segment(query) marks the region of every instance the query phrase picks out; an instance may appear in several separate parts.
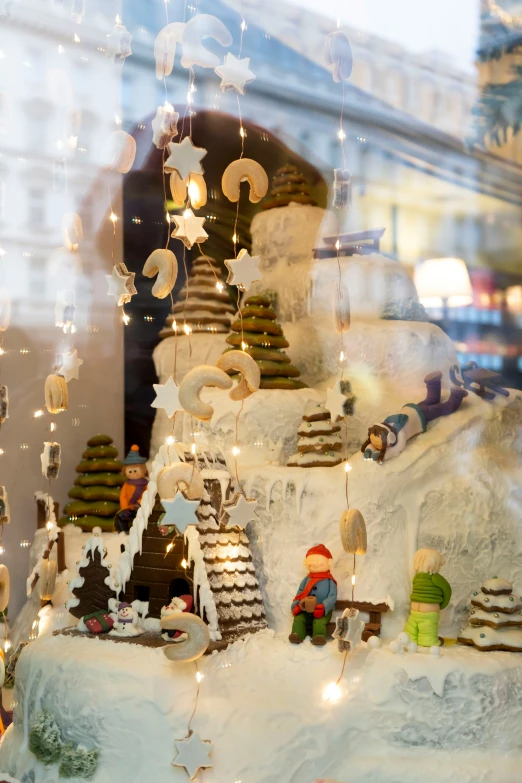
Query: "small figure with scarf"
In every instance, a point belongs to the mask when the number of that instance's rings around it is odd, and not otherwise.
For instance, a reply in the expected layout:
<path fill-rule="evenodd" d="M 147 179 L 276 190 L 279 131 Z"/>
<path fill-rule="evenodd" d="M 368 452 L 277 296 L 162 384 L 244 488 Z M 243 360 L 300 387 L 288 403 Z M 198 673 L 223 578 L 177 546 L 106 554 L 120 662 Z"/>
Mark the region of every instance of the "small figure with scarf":
<path fill-rule="evenodd" d="M 123 474 L 126 480 L 121 489 L 120 494 L 120 509 L 117 513 L 114 520 L 116 532 L 128 532 L 140 505 L 142 496 L 148 484 L 148 473 L 146 465 L 146 458 L 141 456 L 137 445 L 133 445 L 124 461 Z"/>
<path fill-rule="evenodd" d="M 307 551 L 304 563 L 309 572 L 308 576 L 303 579 L 292 603 L 291 608 L 294 619 L 289 641 L 295 644 L 300 644 L 305 640 L 307 633 L 311 635 L 312 644 L 320 646 L 326 644 L 327 626 L 331 619 L 337 598 L 337 583 L 330 571 L 332 560 L 331 552 L 322 544 L 313 547 Z"/>

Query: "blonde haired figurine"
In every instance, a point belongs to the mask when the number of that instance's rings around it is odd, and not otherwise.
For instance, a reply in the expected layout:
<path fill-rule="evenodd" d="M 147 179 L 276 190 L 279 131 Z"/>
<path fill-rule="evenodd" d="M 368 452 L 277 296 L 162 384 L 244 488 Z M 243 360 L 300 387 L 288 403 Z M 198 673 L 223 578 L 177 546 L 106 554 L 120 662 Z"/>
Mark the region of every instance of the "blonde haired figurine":
<path fill-rule="evenodd" d="M 422 548 L 417 551 L 414 560 L 415 575 L 413 579 L 411 597 L 411 608 L 410 615 L 404 629 L 409 635 L 412 642 L 424 647 L 431 647 L 440 646 L 441 642 L 438 635 L 438 630 L 440 611 L 448 606 L 452 592 L 451 587 L 445 578 L 438 573 L 446 561 L 441 553 L 436 550 L 428 548 Z"/>

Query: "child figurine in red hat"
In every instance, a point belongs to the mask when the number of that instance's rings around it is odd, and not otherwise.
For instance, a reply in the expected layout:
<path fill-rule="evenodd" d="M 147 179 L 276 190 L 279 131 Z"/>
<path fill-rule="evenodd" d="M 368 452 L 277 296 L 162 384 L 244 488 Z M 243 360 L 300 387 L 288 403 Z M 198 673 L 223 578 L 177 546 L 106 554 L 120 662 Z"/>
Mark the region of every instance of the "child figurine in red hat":
<path fill-rule="evenodd" d="M 310 573 L 304 578 L 292 603 L 291 607 L 294 619 L 289 641 L 295 644 L 301 644 L 305 639 L 310 632 L 312 644 L 321 646 L 326 643 L 327 626 L 331 618 L 337 598 L 337 583 L 330 571 L 332 560 L 332 554 L 322 543 L 309 549 L 303 562 Z"/>
<path fill-rule="evenodd" d="M 122 471 L 126 480 L 121 489 L 120 494 L 120 509 L 117 513 L 114 520 L 116 531 L 121 532 L 128 532 L 136 515 L 141 502 L 142 496 L 148 484 L 148 473 L 146 463 L 146 458 L 140 455 L 138 445 L 132 445 L 123 463 L 124 466 Z"/>

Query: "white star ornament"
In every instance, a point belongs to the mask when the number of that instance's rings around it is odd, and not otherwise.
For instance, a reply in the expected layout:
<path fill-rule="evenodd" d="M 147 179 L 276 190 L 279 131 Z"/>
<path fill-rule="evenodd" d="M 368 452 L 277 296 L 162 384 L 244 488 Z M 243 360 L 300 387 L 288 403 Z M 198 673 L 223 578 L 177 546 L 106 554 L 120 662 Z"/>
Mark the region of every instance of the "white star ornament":
<path fill-rule="evenodd" d="M 184 181 L 191 173 L 198 174 L 203 174 L 203 170 L 201 164 L 201 160 L 208 154 L 206 149 L 194 146 L 190 137 L 186 135 L 181 142 L 170 142 L 168 145 L 169 158 L 165 161 L 164 169 L 166 173 L 171 173 L 176 170 Z"/>
<path fill-rule="evenodd" d="M 161 527 L 175 526 L 180 534 L 184 534 L 188 525 L 198 525 L 199 521 L 196 515 L 196 510 L 200 504 L 200 500 L 188 500 L 181 491 L 178 491 L 173 500 L 162 500 L 161 504 L 165 511 L 165 515 L 160 521 Z"/>
<path fill-rule="evenodd" d="M 254 282 L 261 280 L 262 275 L 259 269 L 260 260 L 259 256 L 251 256 L 246 249 L 242 249 L 239 253 L 236 259 L 229 259 L 224 262 L 229 272 L 227 283 L 231 285 L 235 285 L 242 291 L 247 291 Z"/>
<path fill-rule="evenodd" d="M 233 89 L 244 96 L 246 85 L 250 83 L 256 78 L 254 73 L 249 68 L 250 58 L 237 59 L 232 53 L 228 53 L 223 64 L 214 68 L 215 72 L 221 79 L 221 87 L 222 91 Z"/>
<path fill-rule="evenodd" d="M 164 149 L 178 133 L 177 126 L 179 115 L 171 104 L 165 102 L 165 104 L 158 107 L 155 118 L 152 120 L 153 138 L 154 145 L 159 149 Z"/>
<path fill-rule="evenodd" d="M 235 527 L 244 530 L 249 522 L 253 520 L 258 504 L 257 500 L 251 498 L 247 498 L 239 493 L 235 493 L 234 497 L 229 501 L 223 502 L 222 507 L 223 511 L 227 513 L 229 518 L 227 524 L 227 528 L 231 528 Z"/>
<path fill-rule="evenodd" d="M 171 216 L 171 220 L 175 223 L 176 229 L 173 234 L 174 237 L 180 239 L 189 250 L 195 245 L 204 241 L 209 237 L 203 226 L 205 221 L 205 217 L 196 217 L 191 209 L 186 209 L 182 215 Z"/>
<path fill-rule="evenodd" d="M 57 374 L 63 376 L 67 383 L 73 379 L 79 380 L 79 369 L 83 362 L 84 361 L 78 358 L 77 350 L 69 350 L 61 355 L 61 366 L 57 369 Z"/>
<path fill-rule="evenodd" d="M 182 407 L 179 401 L 179 387 L 175 382 L 171 375 L 165 384 L 153 384 L 154 390 L 156 394 L 155 400 L 151 403 L 151 407 L 159 408 L 164 410 L 169 419 L 172 418 L 177 410 L 182 410 Z"/>
<path fill-rule="evenodd" d="M 132 296 L 138 293 L 134 285 L 135 273 L 130 273 L 124 263 L 114 264 L 111 275 L 105 275 L 108 285 L 108 290 L 107 294 L 114 297 L 118 305 L 121 306 L 129 302 Z"/>

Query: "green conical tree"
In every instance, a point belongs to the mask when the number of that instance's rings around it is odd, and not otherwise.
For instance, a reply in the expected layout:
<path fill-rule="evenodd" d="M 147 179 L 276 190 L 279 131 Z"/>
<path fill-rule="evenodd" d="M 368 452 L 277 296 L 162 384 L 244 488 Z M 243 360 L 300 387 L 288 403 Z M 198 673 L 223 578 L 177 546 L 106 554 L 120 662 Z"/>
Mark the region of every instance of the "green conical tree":
<path fill-rule="evenodd" d="M 73 500 L 64 506 L 64 516 L 58 521 L 61 526 L 72 523 L 80 527 L 85 531 L 89 531 L 98 526 L 104 531 L 113 531 L 113 517 L 119 509 L 120 488 L 126 480 L 122 473 L 123 464 L 117 460 L 118 450 L 112 445 L 113 439 L 104 435 L 98 435 L 87 441 L 87 448 L 83 453 L 83 458 L 76 468 L 78 474 L 73 487 L 67 495 Z"/>
<path fill-rule="evenodd" d="M 276 174 L 273 178 L 270 194 L 265 201 L 261 204 L 261 208 L 265 210 L 277 207 L 286 206 L 291 202 L 311 205 L 316 207 L 316 203 L 311 196 L 309 183 L 306 178 L 294 164 L 287 164 L 276 171 Z"/>
<path fill-rule="evenodd" d="M 261 374 L 260 389 L 283 389 L 292 390 L 306 387 L 306 384 L 299 380 L 300 372 L 291 362 L 290 358 L 286 355 L 282 349 L 288 347 L 289 343 L 284 336 L 282 329 L 276 321 L 276 313 L 271 306 L 271 300 L 265 295 L 248 297 L 240 311 L 240 317 L 231 324 L 232 333 L 227 337 L 227 343 L 232 347 L 226 350 L 242 348 L 254 359 L 260 368 Z"/>

